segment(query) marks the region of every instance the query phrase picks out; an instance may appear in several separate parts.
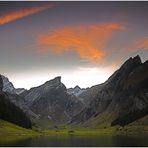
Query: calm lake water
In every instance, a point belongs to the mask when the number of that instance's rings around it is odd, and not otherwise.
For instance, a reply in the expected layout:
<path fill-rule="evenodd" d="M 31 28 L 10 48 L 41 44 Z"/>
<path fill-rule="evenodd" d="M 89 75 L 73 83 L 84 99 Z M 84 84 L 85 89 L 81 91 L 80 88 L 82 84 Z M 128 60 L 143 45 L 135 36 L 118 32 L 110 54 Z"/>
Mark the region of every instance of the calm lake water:
<path fill-rule="evenodd" d="M 76 146 L 83 147 L 89 147 L 94 146 L 92 147 L 97 147 L 102 146 L 100 147 L 106 146 L 104 147 L 117 146 L 148 146 L 148 137 L 146 136 L 104 136 L 106 135 L 102 136 L 89 137 L 75 136 L 71 135 L 71 136 L 64 137 L 60 136 L 43 136 L 18 140 L 17 139 L 8 141 L 7 142 L 5 141 L 0 140 L 0 146 L 16 146 L 14 147 L 21 146 L 28 146 L 35 147 L 33 146 L 40 147 L 58 147 L 62 146 L 67 147 L 67 146 L 72 147 L 78 147 Z"/>

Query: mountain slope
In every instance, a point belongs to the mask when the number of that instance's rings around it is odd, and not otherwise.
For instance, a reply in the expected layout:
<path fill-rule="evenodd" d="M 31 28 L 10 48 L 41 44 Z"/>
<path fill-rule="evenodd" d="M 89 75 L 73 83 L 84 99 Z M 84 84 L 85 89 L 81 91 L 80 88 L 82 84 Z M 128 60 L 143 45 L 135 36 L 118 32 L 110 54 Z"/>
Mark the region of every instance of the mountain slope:
<path fill-rule="evenodd" d="M 29 90 L 21 94 L 22 97 L 24 97 L 26 104 L 31 110 L 41 118 L 44 119 L 51 120 L 57 122 L 68 122 L 71 118 L 71 117 L 75 115 L 83 109 L 83 105 L 81 101 L 77 99 L 74 95 L 69 95 L 65 86 L 62 82 L 61 84 L 61 77 L 57 77 L 53 79 L 49 81 L 48 81 L 42 85 L 37 87 L 32 88 Z"/>
<path fill-rule="evenodd" d="M 15 90 L 16 94 L 20 95 L 22 93 L 27 90 L 23 88 L 18 88 L 16 89 Z"/>
<path fill-rule="evenodd" d="M 108 121 L 112 125 L 125 125 L 138 119 L 148 114 L 148 61 L 141 63 L 141 60 L 139 56 L 136 56 L 136 57 L 128 59 L 120 68 L 120 69 L 115 72 L 106 82 L 98 86 L 98 91 L 88 96 L 93 98 L 89 106 L 85 108 L 82 112 L 74 117 L 73 118 L 71 122 L 74 123 L 91 123 L 88 121 L 93 119 L 93 123 L 94 122 L 96 118 L 100 123 Z M 103 115 L 101 114 L 105 114 L 111 117 L 101 120 L 99 117 Z"/>
<path fill-rule="evenodd" d="M 2 85 L 3 86 L 1 75 L 0 77 L 0 87 L 1 85 L 0 89 L 1 87 L 0 94 L 0 119 L 2 119 L 13 123 L 26 128 L 31 128 L 32 126 L 32 125 L 30 120 L 26 115 L 21 109 L 11 102 L 9 97 L 11 96 L 9 93 L 9 95 L 1 90 L 3 89 Z"/>
<path fill-rule="evenodd" d="M 5 135 L 9 136 L 7 135 L 13 135 L 15 137 L 16 134 L 17 136 L 20 135 L 37 135 L 38 133 L 30 129 L 27 129 L 17 125 L 9 122 L 7 121 L 1 120 L 0 118 L 0 136 L 1 136 L 0 141 L 2 137 L 1 135 Z M 4 136 L 5 140 L 8 139 Z"/>

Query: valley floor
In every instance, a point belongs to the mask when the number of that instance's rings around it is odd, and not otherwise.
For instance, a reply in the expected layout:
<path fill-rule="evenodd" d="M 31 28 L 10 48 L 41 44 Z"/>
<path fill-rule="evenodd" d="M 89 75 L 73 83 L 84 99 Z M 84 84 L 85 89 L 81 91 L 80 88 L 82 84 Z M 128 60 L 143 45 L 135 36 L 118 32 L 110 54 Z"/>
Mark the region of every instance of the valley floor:
<path fill-rule="evenodd" d="M 53 135 L 66 136 L 72 135 L 79 136 L 85 136 L 105 135 L 133 135 L 144 134 L 148 135 L 148 125 L 136 125 L 135 123 L 124 127 L 119 126 L 109 127 L 98 127 L 94 128 L 74 127 L 63 125 L 65 126 L 60 126 L 56 129 L 54 128 L 41 130 L 37 129 L 30 130 L 32 129 L 26 129 L 18 126 L 14 124 L 10 123 L 6 121 L 0 120 L 0 140 L 4 135 L 7 136 L 11 136 L 15 135 L 20 137 L 23 136 L 47 136 L 55 136 Z"/>

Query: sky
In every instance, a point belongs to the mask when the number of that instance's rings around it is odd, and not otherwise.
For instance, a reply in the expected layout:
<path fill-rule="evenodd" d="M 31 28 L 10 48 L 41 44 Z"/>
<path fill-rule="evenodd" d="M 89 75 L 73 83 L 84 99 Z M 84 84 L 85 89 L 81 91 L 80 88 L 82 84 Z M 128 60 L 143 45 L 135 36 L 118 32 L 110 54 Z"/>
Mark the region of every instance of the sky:
<path fill-rule="evenodd" d="M 83 88 L 90 87 L 94 85 L 102 83 L 108 79 L 111 74 L 116 70 L 129 58 L 139 54 L 143 62 L 148 59 L 148 2 L 144 1 L 143 2 L 117 1 L 111 2 L 113 1 L 96 1 L 92 2 L 86 1 L 77 1 L 73 2 L 55 1 L 35 2 L 31 1 L 25 2 L 21 1 L 13 2 L 8 1 L 4 2 L 0 1 L 0 74 L 7 76 L 16 88 L 25 88 L 29 89 L 42 84 L 47 81 L 57 76 L 61 76 L 63 81 L 67 88 L 74 87 L 78 85 Z"/>

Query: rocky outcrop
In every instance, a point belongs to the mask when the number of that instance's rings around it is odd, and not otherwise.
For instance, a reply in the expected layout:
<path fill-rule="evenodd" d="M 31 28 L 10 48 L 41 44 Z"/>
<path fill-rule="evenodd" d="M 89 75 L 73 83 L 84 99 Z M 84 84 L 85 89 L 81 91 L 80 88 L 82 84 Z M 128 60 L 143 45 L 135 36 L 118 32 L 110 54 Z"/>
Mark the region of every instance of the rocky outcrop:
<path fill-rule="evenodd" d="M 16 99 L 17 99 L 15 95 L 14 97 L 13 94 L 10 94 L 2 91 L 3 82 L 0 74 L 0 119 L 2 119 L 13 123 L 26 128 L 31 128 L 32 126 L 32 124 L 30 120 L 22 110 L 13 103 L 12 103 L 13 101 L 11 100 Z M 19 103 L 19 101 L 14 101 L 17 102 Z M 12 98 L 14 99 L 11 99 Z"/>
<path fill-rule="evenodd" d="M 147 114 L 148 104 L 148 61 L 141 63 L 141 60 L 139 56 L 136 56 L 136 57 L 128 59 L 120 68 L 120 69 L 115 72 L 106 82 L 98 86 L 97 90 L 94 93 L 87 95 L 89 98 L 93 98 L 89 106 L 88 106 L 80 113 L 74 117 L 73 118 L 71 122 L 74 123 L 83 123 L 93 117 L 94 118 L 101 115 L 102 113 L 106 112 L 109 114 L 113 114 L 113 117 L 111 121 L 111 125 L 122 124 L 127 124 Z M 136 112 L 140 115 L 136 117 Z M 128 120 L 128 122 L 124 121 Z"/>
<path fill-rule="evenodd" d="M 76 97 L 81 100 L 82 100 L 82 101 L 86 107 L 87 106 L 88 106 L 92 100 L 94 100 L 98 92 L 102 87 L 102 85 L 96 85 L 89 88 L 86 88 L 85 91 L 84 91 L 79 95 Z"/>
<path fill-rule="evenodd" d="M 12 82 L 10 82 L 10 80 L 6 77 L 2 75 L 1 75 L 3 83 L 3 91 L 11 94 L 18 94 L 18 95 L 24 92 L 25 91 L 27 90 L 23 88 L 17 88 L 17 90 L 14 86 Z"/>
<path fill-rule="evenodd" d="M 15 88 L 11 82 L 10 82 L 8 78 L 2 75 L 1 75 L 3 82 L 3 91 L 6 92 L 13 94 L 16 94 Z"/>
<path fill-rule="evenodd" d="M 24 89 L 25 88 L 18 88 L 16 89 L 15 90 L 16 94 L 20 95 L 22 93 L 28 90 Z"/>
<path fill-rule="evenodd" d="M 24 100 L 24 99 L 18 95 L 17 96 L 16 90 L 12 83 L 10 82 L 8 78 L 2 75 L 0 75 L 0 91 L 1 89 L 6 96 L 7 94 L 7 98 L 14 104 L 23 110 L 24 108 L 24 103 L 25 105 Z"/>
<path fill-rule="evenodd" d="M 61 77 L 57 77 L 53 79 L 49 81 L 48 81 L 42 85 L 37 87 L 32 88 L 29 90 L 21 94 L 24 98 L 27 106 L 36 114 L 41 118 L 47 119 L 50 120 L 57 122 L 66 122 L 70 120 L 72 116 L 76 115 L 79 112 L 83 109 L 83 105 L 81 101 L 77 99 L 74 95 L 69 95 L 65 86 L 62 82 L 61 84 Z"/>
<path fill-rule="evenodd" d="M 81 93 L 85 91 L 85 89 L 81 89 L 78 85 L 73 88 L 71 88 L 67 89 L 67 93 L 71 95 L 79 96 Z"/>

